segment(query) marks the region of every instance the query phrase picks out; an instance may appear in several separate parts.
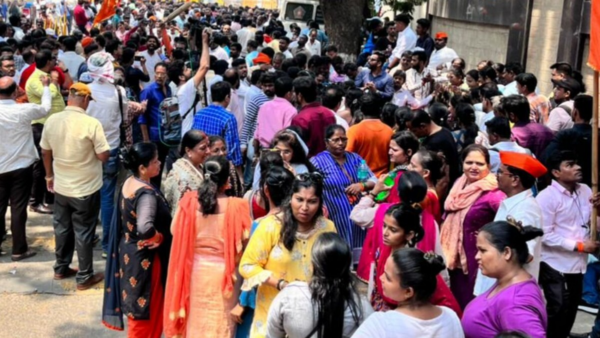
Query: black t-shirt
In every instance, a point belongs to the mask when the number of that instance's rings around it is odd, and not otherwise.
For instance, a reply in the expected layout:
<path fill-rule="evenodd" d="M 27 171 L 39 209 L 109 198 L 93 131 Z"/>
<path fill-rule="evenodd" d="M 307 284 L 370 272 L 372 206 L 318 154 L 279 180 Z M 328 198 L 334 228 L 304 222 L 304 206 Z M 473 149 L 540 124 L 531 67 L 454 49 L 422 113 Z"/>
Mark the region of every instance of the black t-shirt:
<path fill-rule="evenodd" d="M 151 81 L 149 75 L 144 74 L 142 70 L 130 66 L 125 69 L 126 74 L 125 75 L 125 79 L 127 84 L 132 90 L 136 97 L 137 101 L 139 101 L 139 96 L 141 91 L 140 86 L 140 81 L 145 82 Z"/>
<path fill-rule="evenodd" d="M 441 130 L 427 137 L 423 140 L 422 145 L 427 149 L 436 152 L 440 152 L 444 155 L 446 163 L 449 165 L 450 173 L 450 183 L 454 182 L 460 175 L 459 159 L 456 142 L 451 132 L 447 128 L 442 128 Z"/>
<path fill-rule="evenodd" d="M 387 36 L 386 36 L 379 38 L 376 42 L 374 51 L 375 50 L 384 52 L 390 48 L 390 51 L 394 49 L 396 45 L 396 41 L 390 41 Z"/>

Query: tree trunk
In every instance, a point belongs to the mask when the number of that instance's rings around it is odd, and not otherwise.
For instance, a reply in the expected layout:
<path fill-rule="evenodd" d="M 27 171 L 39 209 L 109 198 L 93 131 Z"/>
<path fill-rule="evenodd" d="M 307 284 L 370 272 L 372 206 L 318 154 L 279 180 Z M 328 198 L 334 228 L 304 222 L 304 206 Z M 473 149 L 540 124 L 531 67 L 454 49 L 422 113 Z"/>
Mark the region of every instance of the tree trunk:
<path fill-rule="evenodd" d="M 363 11 L 366 4 L 367 0 L 320 0 L 326 29 L 329 39 L 329 43 L 338 47 L 339 55 L 346 61 L 355 61 L 362 45 L 361 30 L 364 20 Z"/>

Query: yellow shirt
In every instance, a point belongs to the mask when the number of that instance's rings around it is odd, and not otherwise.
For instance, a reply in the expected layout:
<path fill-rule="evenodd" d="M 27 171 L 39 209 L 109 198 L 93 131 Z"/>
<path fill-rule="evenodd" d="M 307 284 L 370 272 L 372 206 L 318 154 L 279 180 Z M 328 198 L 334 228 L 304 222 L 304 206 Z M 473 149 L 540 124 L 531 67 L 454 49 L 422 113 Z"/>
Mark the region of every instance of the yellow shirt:
<path fill-rule="evenodd" d="M 298 281 L 308 281 L 312 275 L 312 267 L 311 256 L 313 244 L 320 234 L 326 232 L 336 232 L 333 222 L 322 217 L 317 220 L 314 230 L 307 234 L 296 234 L 297 239 L 291 252 L 287 250 L 280 240 L 281 224 L 277 216 L 281 217 L 281 214 L 264 217 L 253 234 L 240 262 L 240 275 L 245 278 L 242 290 L 248 291 L 257 285 L 256 305 L 250 338 L 262 338 L 266 337 L 267 317 L 270 305 L 278 293 L 277 289 L 263 283 L 271 276 L 278 280 L 283 279 L 289 282 Z"/>
<path fill-rule="evenodd" d="M 30 103 L 41 104 L 41 98 L 43 94 L 44 87 L 41 82 L 40 76 L 45 75 L 50 77 L 50 75 L 37 68 L 36 68 L 27 81 L 25 89 L 28 100 Z M 66 105 L 58 87 L 52 83 L 49 87 L 51 92 L 52 99 L 51 108 L 48 114 L 44 118 L 32 121 L 32 124 L 41 123 L 43 125 L 52 114 L 60 112 L 64 110 Z"/>
<path fill-rule="evenodd" d="M 87 115 L 83 109 L 77 107 L 67 106 L 64 111 L 53 115 L 46 120 L 40 143 L 41 148 L 45 150 L 51 150 L 53 154 L 54 188 L 57 193 L 69 197 L 83 197 L 91 195 L 100 189 L 102 185 L 102 162 L 97 159 L 96 155 L 110 150 L 102 126 L 98 120 Z"/>

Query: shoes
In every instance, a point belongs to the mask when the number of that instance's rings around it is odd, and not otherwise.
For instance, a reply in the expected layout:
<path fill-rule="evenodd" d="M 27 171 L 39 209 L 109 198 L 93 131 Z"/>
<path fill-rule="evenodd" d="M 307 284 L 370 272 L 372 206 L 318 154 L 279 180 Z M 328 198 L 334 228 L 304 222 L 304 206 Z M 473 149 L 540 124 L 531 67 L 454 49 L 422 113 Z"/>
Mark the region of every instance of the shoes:
<path fill-rule="evenodd" d="M 107 252 L 103 251 L 102 253 L 102 257 L 103 259 L 107 259 Z"/>
<path fill-rule="evenodd" d="M 78 271 L 77 269 L 69 268 L 68 268 L 66 272 L 63 274 L 54 273 L 54 280 L 61 280 L 72 277 L 76 275 Z"/>
<path fill-rule="evenodd" d="M 53 214 L 53 210 L 47 205 L 43 204 L 39 204 L 39 205 L 30 207 L 30 211 L 31 211 L 42 214 Z"/>
<path fill-rule="evenodd" d="M 104 273 L 102 272 L 98 272 L 100 273 L 95 273 L 92 277 L 83 283 L 79 284 L 77 284 L 77 290 L 80 291 L 84 291 L 89 289 L 103 280 L 104 280 Z"/>
<path fill-rule="evenodd" d="M 579 310 L 587 313 L 594 314 L 598 314 L 598 305 L 594 304 L 587 303 L 586 301 L 582 299 L 578 307 Z"/>
<path fill-rule="evenodd" d="M 37 253 L 34 251 L 29 250 L 29 251 L 26 252 L 20 255 L 12 255 L 11 259 L 15 262 L 27 259 L 32 257 L 36 255 Z"/>

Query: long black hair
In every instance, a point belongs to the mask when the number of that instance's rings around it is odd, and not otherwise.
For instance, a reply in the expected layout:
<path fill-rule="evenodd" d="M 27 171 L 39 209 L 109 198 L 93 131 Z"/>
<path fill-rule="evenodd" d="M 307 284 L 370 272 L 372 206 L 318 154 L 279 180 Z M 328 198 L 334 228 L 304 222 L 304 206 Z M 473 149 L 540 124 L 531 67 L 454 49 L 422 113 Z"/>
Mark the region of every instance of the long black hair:
<path fill-rule="evenodd" d="M 313 275 L 309 284 L 312 302 L 317 310 L 316 326 L 307 337 L 317 334 L 317 338 L 343 337 L 345 308 L 350 308 L 355 326 L 359 326 L 363 318 L 363 313 L 360 301 L 360 296 L 356 288 L 356 280 L 351 271 L 352 259 L 352 251 L 348 244 L 336 233 L 323 233 L 315 240 L 312 250 Z"/>
<path fill-rule="evenodd" d="M 280 142 L 285 144 L 291 148 L 293 152 L 292 158 L 290 162 L 292 164 L 304 164 L 308 168 L 309 172 L 316 171 L 314 167 L 308 159 L 307 154 L 302 146 L 301 142 L 298 135 L 293 131 L 286 129 L 284 129 L 275 134 L 271 143 L 271 147 L 274 148 Z"/>
<path fill-rule="evenodd" d="M 266 202 L 267 198 L 265 193 L 265 189 L 268 189 L 271 202 L 277 207 L 281 206 L 284 200 L 289 196 L 294 180 L 293 174 L 288 170 L 280 166 L 274 166 L 268 168 L 265 173 L 260 179 L 261 195 Z M 265 204 L 268 210 L 268 203 Z"/>
<path fill-rule="evenodd" d="M 200 207 L 203 215 L 206 216 L 211 214 L 215 214 L 217 207 L 217 195 L 220 189 L 228 183 L 229 178 L 230 164 L 226 157 L 222 156 L 211 156 L 204 161 L 204 179 L 200 186 L 198 191 Z"/>
<path fill-rule="evenodd" d="M 398 190 L 401 201 L 401 203 L 391 207 L 386 213 L 394 218 L 396 222 L 406 233 L 413 232 L 414 236 L 409 244 L 411 247 L 423 239 L 425 234 L 421 222 L 421 206 L 418 204 L 425 199 L 427 191 L 427 185 L 423 178 L 417 172 L 407 171 L 400 178 L 398 184 Z"/>
<path fill-rule="evenodd" d="M 150 163 L 157 155 L 157 146 L 153 143 L 144 142 L 140 142 L 135 144 L 130 148 L 122 148 L 120 152 L 120 158 L 125 168 L 131 171 L 135 177 L 139 177 L 139 167 L 141 166 L 148 167 Z"/>
<path fill-rule="evenodd" d="M 315 195 L 319 198 L 319 203 L 317 211 L 315 215 L 315 219 L 323 215 L 323 177 L 317 172 L 298 175 L 292 186 L 292 190 L 282 207 L 283 217 L 280 237 L 283 244 L 287 250 L 291 251 L 294 245 L 298 228 L 298 223 L 292 212 L 291 202 L 293 195 L 303 189 L 315 188 Z"/>
<path fill-rule="evenodd" d="M 484 233 L 488 241 L 500 252 L 504 251 L 505 248 L 510 248 L 516 255 L 518 264 L 522 266 L 529 260 L 529 252 L 527 242 L 528 241 L 543 235 L 543 231 L 541 229 L 531 226 L 523 226 L 519 224 L 512 224 L 506 221 L 496 221 L 485 225 L 479 232 Z"/>
<path fill-rule="evenodd" d="M 478 134 L 479 129 L 475 121 L 475 112 L 472 105 L 465 103 L 460 103 L 455 107 L 457 123 L 465 130 L 464 135 L 464 139 L 463 148 L 471 144 L 474 144 L 476 138 Z"/>
<path fill-rule="evenodd" d="M 438 180 L 444 176 L 444 174 L 442 170 L 443 166 L 443 161 L 438 154 L 425 148 L 421 148 L 416 154 L 418 154 L 421 161 L 421 166 L 425 169 L 429 171 L 429 179 L 433 185 L 436 185 Z"/>
<path fill-rule="evenodd" d="M 441 271 L 445 269 L 445 263 L 441 257 L 431 252 L 425 253 L 418 249 L 412 248 L 405 248 L 395 251 L 391 256 L 398 272 L 398 276 L 400 280 L 400 285 L 403 289 L 412 288 L 414 293 L 414 297 L 410 302 L 414 304 L 427 304 L 437 287 L 437 276 Z"/>

